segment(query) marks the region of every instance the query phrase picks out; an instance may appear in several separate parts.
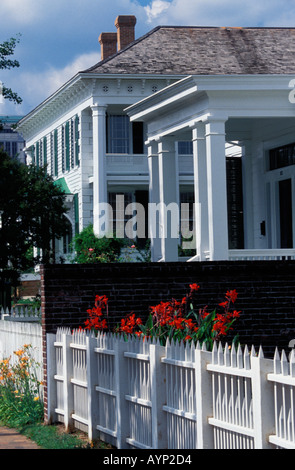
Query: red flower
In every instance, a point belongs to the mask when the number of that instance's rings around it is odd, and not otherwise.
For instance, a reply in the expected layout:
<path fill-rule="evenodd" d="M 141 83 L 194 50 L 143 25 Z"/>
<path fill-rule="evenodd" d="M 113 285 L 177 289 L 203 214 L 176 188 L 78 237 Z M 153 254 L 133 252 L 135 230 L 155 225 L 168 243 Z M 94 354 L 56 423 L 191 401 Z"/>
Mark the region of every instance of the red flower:
<path fill-rule="evenodd" d="M 238 294 L 236 291 L 237 290 L 229 290 L 231 291 L 227 291 L 226 296 L 226 298 L 232 302 L 233 304 L 236 301 Z"/>
<path fill-rule="evenodd" d="M 201 287 L 195 283 L 191 284 L 190 283 L 190 288 L 192 291 L 196 291 Z"/>

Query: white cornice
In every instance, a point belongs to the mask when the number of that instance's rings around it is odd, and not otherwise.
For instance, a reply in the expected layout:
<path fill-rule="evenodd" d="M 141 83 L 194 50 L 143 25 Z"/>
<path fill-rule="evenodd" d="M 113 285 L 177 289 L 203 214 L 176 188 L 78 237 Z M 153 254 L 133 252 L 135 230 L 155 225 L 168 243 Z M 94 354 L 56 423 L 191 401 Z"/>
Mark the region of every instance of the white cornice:
<path fill-rule="evenodd" d="M 98 82 L 110 81 L 110 79 L 118 81 L 129 80 L 140 80 L 145 82 L 148 80 L 157 80 L 166 81 L 165 85 L 169 85 L 171 81 L 179 80 L 182 76 L 135 74 L 103 74 L 79 72 L 71 79 L 19 121 L 18 126 L 18 132 L 24 135 L 33 133 L 36 134 L 43 128 L 45 124 L 57 119 L 62 115 L 66 113 L 69 109 L 91 97 L 95 92 Z"/>
<path fill-rule="evenodd" d="M 283 90 L 287 92 L 290 88 L 290 81 L 294 79 L 294 75 L 289 75 L 208 75 L 188 76 L 179 81 L 140 101 L 126 108 L 126 112 L 130 116 L 131 120 L 152 120 L 154 116 L 160 112 L 167 112 L 169 108 L 186 101 L 191 96 L 197 95 L 201 96 L 202 93 L 223 92 L 241 92 L 250 91 L 265 92 Z"/>

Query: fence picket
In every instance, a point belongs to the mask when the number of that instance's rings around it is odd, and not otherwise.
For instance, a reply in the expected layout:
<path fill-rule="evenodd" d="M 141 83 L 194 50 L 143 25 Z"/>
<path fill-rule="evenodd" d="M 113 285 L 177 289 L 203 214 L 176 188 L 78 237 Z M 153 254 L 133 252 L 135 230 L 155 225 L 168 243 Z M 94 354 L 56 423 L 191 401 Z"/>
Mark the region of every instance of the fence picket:
<path fill-rule="evenodd" d="M 170 342 L 164 347 L 155 342 L 135 338 L 125 341 L 122 337 L 108 334 L 100 334 L 96 337 L 76 331 L 72 333 L 61 329 L 54 335 L 47 335 L 47 343 L 49 415 L 51 420 L 62 418 L 66 428 L 85 424 L 90 440 L 98 436 L 120 448 L 211 448 L 247 449 L 276 447 L 295 448 L 295 419 L 294 398 L 295 376 L 295 353 L 293 349 L 288 359 L 285 351 L 275 351 L 273 360 L 263 358 L 262 348 L 256 353 L 254 348 L 214 344 L 212 352 L 207 352 L 204 346 Z"/>

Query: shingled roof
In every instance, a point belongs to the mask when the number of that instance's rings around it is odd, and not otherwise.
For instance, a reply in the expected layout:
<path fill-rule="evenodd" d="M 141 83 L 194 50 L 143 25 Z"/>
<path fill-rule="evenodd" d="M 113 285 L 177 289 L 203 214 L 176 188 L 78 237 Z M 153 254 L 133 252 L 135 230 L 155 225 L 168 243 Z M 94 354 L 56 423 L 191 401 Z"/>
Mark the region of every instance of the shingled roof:
<path fill-rule="evenodd" d="M 98 74 L 169 74 L 177 75 L 260 74 L 295 74 L 295 28 L 241 28 L 219 27 L 184 27 L 160 26 L 133 42 L 123 50 L 91 67 L 83 72 Z"/>

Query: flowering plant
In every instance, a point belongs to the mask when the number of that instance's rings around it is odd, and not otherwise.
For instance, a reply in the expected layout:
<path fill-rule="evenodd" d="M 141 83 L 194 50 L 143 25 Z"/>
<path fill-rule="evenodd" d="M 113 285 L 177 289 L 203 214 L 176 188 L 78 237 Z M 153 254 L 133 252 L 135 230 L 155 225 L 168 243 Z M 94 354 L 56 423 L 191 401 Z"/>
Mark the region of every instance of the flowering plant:
<path fill-rule="evenodd" d="M 225 296 L 225 300 L 219 304 L 220 312 L 216 309 L 211 312 L 207 312 L 207 307 L 197 309 L 195 305 L 196 301 L 196 296 L 200 286 L 195 283 L 191 284 L 189 293 L 179 301 L 173 299 L 167 302 L 160 302 L 158 305 L 150 307 L 150 311 L 146 322 L 144 324 L 140 317 L 136 317 L 134 313 L 131 313 L 121 320 L 120 324 L 116 327 L 115 332 L 124 335 L 127 340 L 128 335 L 135 335 L 142 338 L 158 338 L 160 344 L 165 345 L 167 340 L 190 341 L 201 344 L 205 343 L 207 350 L 212 350 L 213 343 L 223 338 L 229 331 L 233 329 L 233 324 L 239 316 L 240 312 L 232 308 L 238 296 L 236 290 L 228 290 Z M 107 320 L 102 318 L 104 313 L 107 312 L 107 305 L 108 299 L 104 296 L 96 296 L 95 307 L 88 310 L 89 316 L 85 323 L 85 329 L 108 330 Z M 237 341 L 237 335 L 233 341 Z"/>
<path fill-rule="evenodd" d="M 16 360 L 12 362 L 10 357 L 0 361 L 0 416 L 2 421 L 17 426 L 39 421 L 43 418 L 43 404 L 40 397 L 42 382 L 37 379 L 37 369 L 39 365 L 32 356 L 32 346 L 26 343 L 22 348 L 14 352 Z"/>

